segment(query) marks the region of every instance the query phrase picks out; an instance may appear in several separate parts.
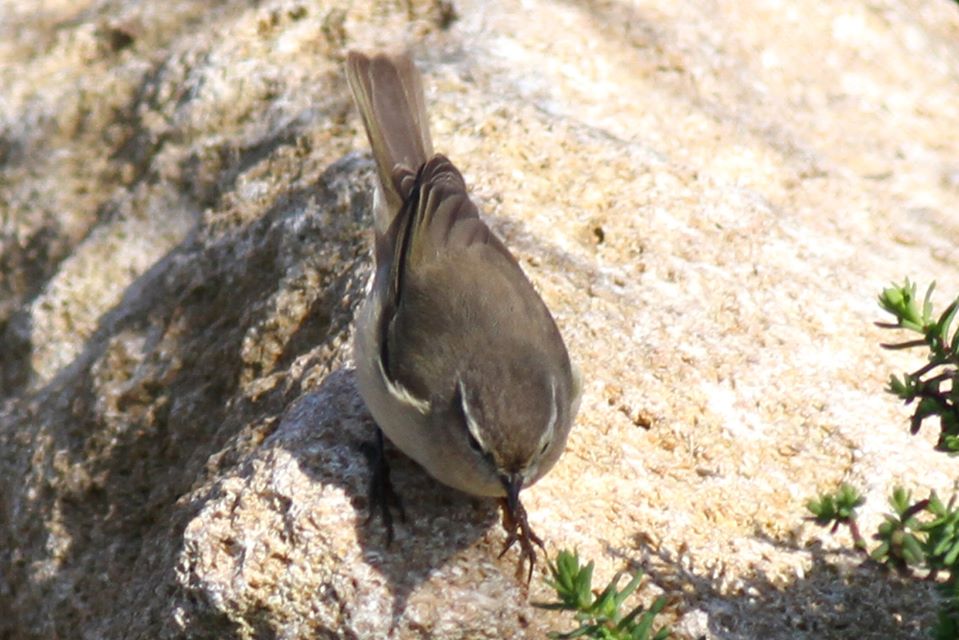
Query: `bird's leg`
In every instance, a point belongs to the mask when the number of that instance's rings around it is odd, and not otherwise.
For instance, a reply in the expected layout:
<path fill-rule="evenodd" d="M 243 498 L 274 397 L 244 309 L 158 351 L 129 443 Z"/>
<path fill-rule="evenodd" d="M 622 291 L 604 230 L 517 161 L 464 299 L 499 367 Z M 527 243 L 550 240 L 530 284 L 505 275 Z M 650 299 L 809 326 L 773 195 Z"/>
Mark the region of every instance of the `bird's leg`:
<path fill-rule="evenodd" d="M 395 507 L 404 523 L 406 519 L 405 511 L 401 500 L 394 490 L 390 478 L 390 469 L 385 455 L 383 434 L 381 428 L 377 427 L 374 441 L 362 444 L 362 449 L 372 469 L 372 473 L 368 496 L 369 504 L 369 515 L 366 521 L 366 525 L 376 516 L 378 511 L 386 529 L 387 537 L 387 547 L 391 546 L 394 536 L 393 521 L 391 509 Z"/>
<path fill-rule="evenodd" d="M 536 555 L 534 544 L 546 553 L 543 541 L 533 532 L 528 523 L 525 509 L 517 497 L 514 505 L 510 505 L 510 500 L 503 498 L 499 499 L 502 510 L 502 521 L 503 527 L 507 533 L 507 539 L 500 554 L 501 558 L 516 542 L 520 543 L 520 559 L 517 568 L 517 578 L 521 577 L 524 562 L 529 559 L 529 568 L 526 582 L 529 586 L 536 561 Z"/>

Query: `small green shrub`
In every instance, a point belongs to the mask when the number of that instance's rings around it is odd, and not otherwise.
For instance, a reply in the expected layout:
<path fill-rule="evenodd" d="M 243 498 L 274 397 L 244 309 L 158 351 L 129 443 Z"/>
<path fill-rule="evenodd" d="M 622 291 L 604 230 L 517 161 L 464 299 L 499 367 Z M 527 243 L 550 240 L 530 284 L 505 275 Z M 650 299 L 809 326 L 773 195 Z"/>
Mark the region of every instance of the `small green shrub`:
<path fill-rule="evenodd" d="M 593 561 L 582 567 L 576 553 L 562 550 L 555 561 L 549 564 L 550 577 L 546 583 L 555 590 L 558 598 L 557 602 L 535 604 L 540 608 L 558 610 L 573 611 L 579 626 L 573 631 L 564 633 L 556 632 L 548 634 L 555 639 L 589 638 L 607 640 L 664 640 L 670 636 L 668 628 L 653 629 L 654 617 L 666 606 L 666 598 L 661 596 L 647 609 L 640 605 L 623 614 L 623 603 L 638 587 L 643 577 L 641 572 L 636 574 L 621 591 L 618 587 L 622 574 L 618 573 L 600 594 L 595 594 L 592 589 Z"/>
<path fill-rule="evenodd" d="M 866 554 L 868 558 L 904 575 L 911 575 L 913 571 L 921 571 L 934 580 L 941 571 L 947 578 L 937 586 L 943 598 L 937 623 L 931 635 L 938 640 L 955 640 L 959 635 L 959 539 L 959 509 L 954 498 L 947 504 L 942 502 L 933 491 L 928 498 L 914 502 L 909 491 L 896 487 L 889 501 L 892 510 L 873 537 L 879 543 L 871 552 L 867 551 L 867 543 L 858 532 L 855 509 L 864 502 L 850 486 L 845 486 L 833 494 L 823 494 L 807 503 L 813 520 L 823 526 L 832 526 L 833 532 L 840 524 L 850 527 L 856 546 Z M 848 505 L 849 494 L 855 494 L 858 498 L 851 510 L 840 516 L 838 509 L 821 506 L 843 502 Z"/>
<path fill-rule="evenodd" d="M 959 637 L 959 512 L 955 496 L 946 504 L 932 491 L 927 499 L 913 501 L 911 492 L 899 487 L 895 488 L 889 501 L 892 510 L 873 537 L 879 543 L 870 553 L 856 522 L 856 510 L 865 501 L 855 488 L 845 484 L 834 493 L 825 493 L 807 503 L 813 521 L 822 526 L 831 526 L 833 533 L 840 525 L 849 527 L 855 546 L 867 554 L 868 558 L 904 575 L 917 571 L 925 572 L 933 580 L 943 572 L 946 578 L 938 586 L 942 599 L 936 626 L 932 630 L 932 636 L 938 640 L 954 640 Z M 938 317 L 934 317 L 931 301 L 934 283 L 927 290 L 921 304 L 916 296 L 917 286 L 906 279 L 903 284 L 885 288 L 879 298 L 880 307 L 895 317 L 895 323 L 876 323 L 883 328 L 908 330 L 921 335 L 918 339 L 880 345 L 887 349 L 927 348 L 927 363 L 913 372 L 891 377 L 886 390 L 907 404 L 917 403 L 910 424 L 911 433 L 916 434 L 928 418 L 938 418 L 941 427 L 936 449 L 952 454 L 959 452 L 959 332 L 953 325 L 959 308 L 959 299 L 954 300 Z"/>
<path fill-rule="evenodd" d="M 941 429 L 936 449 L 954 454 L 959 451 L 959 389 L 956 382 L 959 365 L 959 331 L 953 326 L 959 307 L 959 299 L 953 301 L 937 319 L 933 317 L 931 298 L 935 283 L 930 284 L 920 307 L 916 294 L 916 285 L 906 279 L 903 285 L 886 288 L 879 297 L 880 306 L 896 318 L 896 323 L 876 323 L 881 327 L 907 330 L 921 334 L 920 338 L 903 342 L 881 345 L 888 349 L 903 349 L 926 346 L 928 353 L 928 362 L 914 372 L 891 376 L 887 390 L 908 405 L 917 402 L 911 421 L 911 433 L 917 433 L 925 420 L 931 417 L 939 417 Z"/>

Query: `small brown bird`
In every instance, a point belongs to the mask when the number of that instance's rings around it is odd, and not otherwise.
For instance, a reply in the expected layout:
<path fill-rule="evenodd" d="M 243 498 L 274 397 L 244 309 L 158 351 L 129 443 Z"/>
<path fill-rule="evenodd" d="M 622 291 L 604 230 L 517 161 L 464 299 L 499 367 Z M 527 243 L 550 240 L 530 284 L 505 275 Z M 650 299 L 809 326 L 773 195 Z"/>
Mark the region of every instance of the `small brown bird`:
<path fill-rule="evenodd" d="M 378 426 L 371 497 L 392 536 L 389 502 L 397 503 L 382 450 L 382 433 L 439 481 L 470 494 L 500 498 L 508 537 L 503 554 L 518 540 L 521 550 L 519 571 L 528 558 L 530 581 L 536 557 L 533 545 L 544 546 L 529 525 L 519 494 L 552 468 L 562 453 L 579 404 L 580 386 L 555 320 L 511 253 L 480 218 L 459 171 L 445 156 L 433 153 L 420 75 L 408 55 L 349 53 L 346 68 L 347 78 L 371 144 L 380 183 L 375 194 L 375 273 L 371 289 L 359 314 L 354 347 L 359 391 Z"/>

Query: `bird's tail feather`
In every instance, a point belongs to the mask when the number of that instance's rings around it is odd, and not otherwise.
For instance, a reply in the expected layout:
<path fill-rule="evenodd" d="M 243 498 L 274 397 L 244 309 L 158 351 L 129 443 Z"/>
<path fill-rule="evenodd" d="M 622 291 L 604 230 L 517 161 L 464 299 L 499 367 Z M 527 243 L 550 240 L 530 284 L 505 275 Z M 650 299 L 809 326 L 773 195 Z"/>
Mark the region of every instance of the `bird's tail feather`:
<path fill-rule="evenodd" d="M 356 104 L 361 114 L 370 143 L 389 211 L 395 216 L 406 196 L 401 173 L 396 172 L 397 167 L 404 167 L 414 174 L 433 154 L 421 78 L 409 55 L 405 53 L 395 55 L 380 53 L 371 56 L 351 51 L 347 56 L 346 75 Z"/>

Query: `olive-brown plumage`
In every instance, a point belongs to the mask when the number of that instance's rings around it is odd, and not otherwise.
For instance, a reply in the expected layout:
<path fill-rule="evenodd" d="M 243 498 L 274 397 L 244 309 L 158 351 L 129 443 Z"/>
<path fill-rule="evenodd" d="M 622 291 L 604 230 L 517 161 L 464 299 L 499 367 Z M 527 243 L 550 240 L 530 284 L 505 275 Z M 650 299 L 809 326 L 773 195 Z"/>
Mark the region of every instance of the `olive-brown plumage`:
<path fill-rule="evenodd" d="M 371 289 L 358 317 L 355 354 L 359 390 L 379 428 L 399 448 L 440 481 L 468 493 L 502 498 L 509 545 L 519 540 L 523 559 L 530 558 L 530 576 L 535 559 L 532 543 L 541 544 L 527 524 L 519 493 L 547 472 L 560 457 L 576 413 L 580 389 L 564 343 L 551 314 L 508 249 L 485 224 L 468 195 L 462 175 L 445 156 L 433 153 L 420 77 L 408 55 L 365 55 L 353 52 L 348 55 L 347 78 L 366 129 L 377 168 L 379 184 L 375 200 L 375 273 Z M 389 488 L 373 486 L 373 496 L 391 496 Z M 373 477 L 380 484 L 389 473 L 384 468 Z M 382 511 L 389 526 L 389 510 Z"/>

